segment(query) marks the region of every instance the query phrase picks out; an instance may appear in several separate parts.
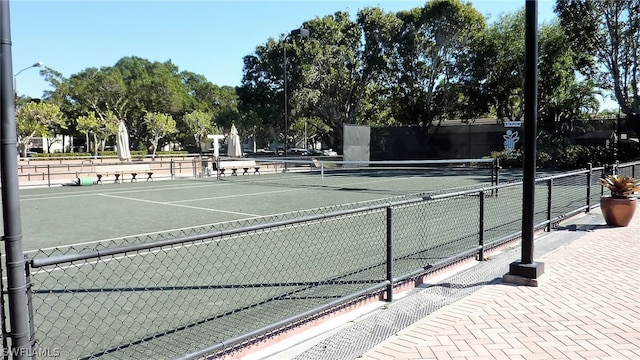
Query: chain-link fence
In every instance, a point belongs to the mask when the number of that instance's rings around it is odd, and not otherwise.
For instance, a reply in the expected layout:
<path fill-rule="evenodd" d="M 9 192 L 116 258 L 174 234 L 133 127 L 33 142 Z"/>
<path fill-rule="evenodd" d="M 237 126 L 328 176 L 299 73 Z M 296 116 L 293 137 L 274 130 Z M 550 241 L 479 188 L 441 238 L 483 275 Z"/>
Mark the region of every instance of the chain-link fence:
<path fill-rule="evenodd" d="M 299 213 L 281 214 L 268 218 L 234 222 L 171 234 L 156 234 L 78 249 L 70 248 L 40 251 L 26 261 L 30 296 L 29 307 L 35 355 L 38 349 L 54 350 L 63 358 L 107 358 L 111 359 L 190 358 L 221 353 L 355 299 L 385 293 L 388 299 L 392 297 L 391 287 L 405 280 L 445 266 L 463 257 L 482 256 L 482 251 L 521 236 L 522 182 L 514 182 L 477 189 L 467 188 L 455 191 L 403 196 L 365 204 L 342 205 Z M 537 228 L 549 227 L 571 214 L 589 210 L 601 193 L 596 180 L 605 172 L 603 167 L 536 179 L 535 223 Z M 618 171 L 635 171 L 640 164 L 617 166 Z"/>
<path fill-rule="evenodd" d="M 632 177 L 636 178 L 639 176 L 640 172 L 640 163 L 636 162 L 629 162 L 631 163 L 626 163 L 622 164 L 618 163 L 615 164 L 616 172 L 616 173 L 630 177 Z"/>

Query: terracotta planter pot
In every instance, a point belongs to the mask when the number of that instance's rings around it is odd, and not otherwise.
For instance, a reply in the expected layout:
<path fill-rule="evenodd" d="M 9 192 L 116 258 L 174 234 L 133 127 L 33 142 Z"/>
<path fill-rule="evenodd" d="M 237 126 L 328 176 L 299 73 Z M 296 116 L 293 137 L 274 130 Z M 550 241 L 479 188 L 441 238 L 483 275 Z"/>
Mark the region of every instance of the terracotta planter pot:
<path fill-rule="evenodd" d="M 636 198 L 631 198 L 619 199 L 608 197 L 601 197 L 600 203 L 600 207 L 607 225 L 614 226 L 628 226 L 633 216 L 637 206 L 637 202 Z"/>

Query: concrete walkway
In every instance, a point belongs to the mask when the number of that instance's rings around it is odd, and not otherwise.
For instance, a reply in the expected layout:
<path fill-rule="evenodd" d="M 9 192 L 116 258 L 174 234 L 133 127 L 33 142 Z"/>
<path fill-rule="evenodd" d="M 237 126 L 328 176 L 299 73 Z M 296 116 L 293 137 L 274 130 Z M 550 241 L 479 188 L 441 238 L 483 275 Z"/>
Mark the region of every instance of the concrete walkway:
<path fill-rule="evenodd" d="M 566 245 L 535 259 L 545 263 L 545 271 L 539 287 L 514 286 L 497 281 L 452 304 L 442 307 L 362 354 L 358 358 L 368 360 L 401 359 L 640 359 L 640 209 L 628 227 L 615 228 L 600 224 L 568 227 L 566 231 L 587 231 L 584 235 Z"/>

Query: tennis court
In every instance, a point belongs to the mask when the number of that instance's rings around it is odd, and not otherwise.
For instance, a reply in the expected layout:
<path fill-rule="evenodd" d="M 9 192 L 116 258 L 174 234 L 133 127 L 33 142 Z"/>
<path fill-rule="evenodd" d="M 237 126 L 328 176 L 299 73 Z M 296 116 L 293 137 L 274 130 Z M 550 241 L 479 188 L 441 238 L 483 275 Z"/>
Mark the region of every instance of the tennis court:
<path fill-rule="evenodd" d="M 142 236 L 159 233 L 179 233 L 184 229 L 209 227 L 216 224 L 252 219 L 269 218 L 343 204 L 363 204 L 400 196 L 491 183 L 490 169 L 464 167 L 410 168 L 396 167 L 361 169 L 343 169 L 333 174 L 329 168 L 323 178 L 317 168 L 292 168 L 289 174 L 270 172 L 263 166 L 261 175 L 213 177 L 172 181 L 105 183 L 101 185 L 25 189 L 21 191 L 21 205 L 25 251 L 68 246 L 92 248 L 90 243 L 116 241 L 120 238 Z"/>

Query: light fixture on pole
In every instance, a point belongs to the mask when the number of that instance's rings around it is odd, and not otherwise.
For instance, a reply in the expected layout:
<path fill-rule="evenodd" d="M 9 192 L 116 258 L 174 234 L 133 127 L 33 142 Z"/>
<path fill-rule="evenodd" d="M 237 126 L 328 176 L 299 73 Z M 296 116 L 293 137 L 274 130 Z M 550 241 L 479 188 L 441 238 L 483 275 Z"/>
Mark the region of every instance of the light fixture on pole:
<path fill-rule="evenodd" d="M 283 44 L 283 67 L 284 87 L 283 85 L 284 93 L 284 124 L 285 128 L 284 141 L 285 172 L 287 169 L 287 152 L 288 148 L 287 144 L 288 140 L 288 109 L 287 86 L 287 66 L 286 47 L 286 43 L 289 38 L 295 36 L 308 37 L 310 33 L 308 29 L 302 28 L 292 30 L 284 39 Z"/>
<path fill-rule="evenodd" d="M 17 72 L 13 77 L 13 83 L 14 93 L 17 94 L 17 88 L 16 77 L 26 70 L 31 69 L 29 68 L 41 67 L 44 65 L 42 61 L 39 61 L 29 66 L 24 68 Z"/>

